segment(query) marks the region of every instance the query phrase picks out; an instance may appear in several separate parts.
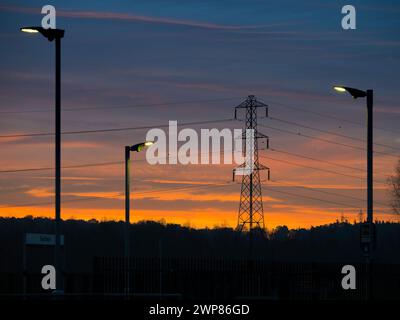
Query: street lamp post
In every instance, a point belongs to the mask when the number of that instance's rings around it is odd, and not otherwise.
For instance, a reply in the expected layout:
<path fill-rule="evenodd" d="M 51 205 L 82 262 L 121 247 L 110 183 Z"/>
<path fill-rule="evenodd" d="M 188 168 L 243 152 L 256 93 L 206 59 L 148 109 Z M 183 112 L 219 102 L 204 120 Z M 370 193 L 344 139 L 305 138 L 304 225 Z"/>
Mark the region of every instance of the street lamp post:
<path fill-rule="evenodd" d="M 62 273 L 63 273 L 60 255 L 60 234 L 61 212 L 61 40 L 64 36 L 65 31 L 61 29 L 45 29 L 41 27 L 24 27 L 19 30 L 26 33 L 35 34 L 40 33 L 51 42 L 51 41 L 55 40 L 55 239 L 55 246 L 54 265 L 56 272 L 56 293 L 63 293 L 63 280 Z"/>
<path fill-rule="evenodd" d="M 124 255 L 127 259 L 130 255 L 130 244 L 128 234 L 129 234 L 130 216 L 130 157 L 131 147 L 129 146 L 125 146 L 125 215 L 124 238 Z"/>
<path fill-rule="evenodd" d="M 368 121 L 367 130 L 368 130 L 367 137 L 368 135 L 367 142 L 368 146 L 367 147 L 367 153 L 368 161 L 367 165 L 368 175 L 367 180 L 368 186 L 367 190 L 368 192 L 367 213 L 368 211 L 367 221 L 370 226 L 374 225 L 373 224 L 373 90 L 367 90 L 367 123 Z"/>
<path fill-rule="evenodd" d="M 129 269 L 130 246 L 129 227 L 130 229 L 130 167 L 131 157 L 130 153 L 133 151 L 140 152 L 145 148 L 153 144 L 153 141 L 147 141 L 131 146 L 125 146 L 125 214 L 124 237 L 124 255 L 126 260 L 127 266 Z M 127 279 L 126 280 L 126 284 L 125 293 L 129 295 L 129 271 L 126 274 Z"/>
<path fill-rule="evenodd" d="M 367 277 L 370 278 L 370 269 L 372 250 L 375 244 L 375 232 L 373 216 L 373 90 L 367 90 L 365 91 L 353 88 L 341 86 L 335 86 L 334 89 L 339 92 L 348 92 L 354 99 L 366 97 L 367 113 L 367 223 L 362 225 L 361 234 L 361 240 L 362 250 L 367 262 Z M 367 299 L 370 295 L 369 284 L 367 286 L 367 291 L 366 293 Z M 367 279 L 367 283 L 370 283 L 370 279 Z"/>

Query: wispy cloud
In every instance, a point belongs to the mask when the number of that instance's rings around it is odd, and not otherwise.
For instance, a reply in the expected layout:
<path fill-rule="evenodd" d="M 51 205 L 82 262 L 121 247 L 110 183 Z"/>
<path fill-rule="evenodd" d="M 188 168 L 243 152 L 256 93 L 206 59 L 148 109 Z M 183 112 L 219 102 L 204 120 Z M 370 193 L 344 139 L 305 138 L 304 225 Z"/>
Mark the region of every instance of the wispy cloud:
<path fill-rule="evenodd" d="M 57 15 L 63 17 L 72 18 L 93 19 L 116 20 L 120 20 L 138 22 L 151 23 L 171 25 L 206 29 L 225 30 L 237 30 L 260 29 L 268 27 L 270 25 L 227 25 L 208 22 L 200 22 L 189 20 L 162 17 L 139 15 L 132 13 L 111 12 L 89 11 L 81 11 L 57 10 Z M 38 8 L 30 7 L 4 6 L 0 6 L 0 11 L 14 12 L 28 14 L 40 14 L 40 10 Z"/>
<path fill-rule="evenodd" d="M 30 190 L 29 190 L 25 192 L 25 193 L 34 197 L 41 198 L 46 198 L 50 197 L 54 195 L 54 192 L 47 188 L 35 188 Z"/>

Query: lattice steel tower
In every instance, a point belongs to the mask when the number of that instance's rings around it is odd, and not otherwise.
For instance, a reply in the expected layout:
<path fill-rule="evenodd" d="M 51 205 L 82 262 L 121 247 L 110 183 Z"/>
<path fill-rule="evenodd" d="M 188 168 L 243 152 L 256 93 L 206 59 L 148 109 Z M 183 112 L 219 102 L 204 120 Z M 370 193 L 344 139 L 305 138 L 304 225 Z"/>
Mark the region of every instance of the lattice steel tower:
<path fill-rule="evenodd" d="M 252 129 L 254 133 L 254 139 L 250 139 L 246 138 L 246 132 L 243 133 L 242 139 L 245 139 L 245 150 L 247 155 L 247 149 L 252 148 L 254 151 L 249 162 L 253 164 L 251 173 L 242 176 L 241 192 L 237 228 L 240 231 L 250 231 L 251 234 L 253 230 L 258 229 L 261 231 L 265 230 L 263 206 L 261 185 L 260 174 L 259 170 L 268 170 L 268 179 L 269 181 L 270 172 L 269 168 L 259 163 L 258 150 L 258 139 L 266 139 L 266 148 L 268 148 L 269 142 L 268 136 L 265 135 L 257 131 L 257 109 L 261 108 L 265 108 L 265 116 L 268 117 L 268 106 L 265 104 L 256 100 L 255 96 L 249 95 L 245 101 L 235 108 L 235 119 L 237 119 L 238 109 L 245 109 L 246 116 L 245 121 L 245 129 Z M 246 162 L 234 170 L 234 176 L 238 168 L 245 168 Z"/>

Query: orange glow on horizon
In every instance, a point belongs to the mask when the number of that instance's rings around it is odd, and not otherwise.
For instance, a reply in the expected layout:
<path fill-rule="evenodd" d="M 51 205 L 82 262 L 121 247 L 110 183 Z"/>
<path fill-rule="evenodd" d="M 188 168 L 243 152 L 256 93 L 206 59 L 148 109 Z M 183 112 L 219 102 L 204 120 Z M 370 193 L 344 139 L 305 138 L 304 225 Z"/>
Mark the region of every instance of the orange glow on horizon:
<path fill-rule="evenodd" d="M 211 228 L 220 226 L 235 228 L 237 223 L 237 211 L 226 211 L 210 209 L 203 211 L 199 210 L 185 211 L 176 210 L 172 211 L 142 210 L 131 211 L 132 223 L 136 223 L 140 221 L 164 221 L 167 223 L 178 224 L 195 228 Z M 340 212 L 334 209 L 321 211 L 317 209 L 302 207 L 293 208 L 286 213 L 276 210 L 270 209 L 264 212 L 266 228 L 270 230 L 280 226 L 286 225 L 289 229 L 306 228 L 332 223 L 340 219 Z M 124 210 L 104 209 L 68 208 L 62 209 L 62 218 L 65 220 L 71 219 L 82 220 L 89 220 L 94 219 L 100 221 L 123 221 L 124 217 Z M 0 217 L 9 217 L 22 218 L 27 216 L 53 218 L 55 210 L 51 207 L 22 207 L 20 208 L 0 208 Z M 388 214 L 375 214 L 375 219 L 379 220 L 392 221 L 396 219 L 389 219 Z M 357 213 L 351 214 L 345 212 L 345 216 L 350 223 L 358 219 Z"/>

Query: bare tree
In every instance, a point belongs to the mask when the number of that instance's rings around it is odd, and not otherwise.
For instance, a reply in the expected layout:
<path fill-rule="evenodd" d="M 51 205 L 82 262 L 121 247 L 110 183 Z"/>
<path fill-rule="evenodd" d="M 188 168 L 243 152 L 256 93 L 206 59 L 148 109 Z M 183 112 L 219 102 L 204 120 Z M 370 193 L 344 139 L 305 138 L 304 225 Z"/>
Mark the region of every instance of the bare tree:
<path fill-rule="evenodd" d="M 393 176 L 389 177 L 389 183 L 391 187 L 392 202 L 391 203 L 393 209 L 396 214 L 400 215 L 400 159 L 395 170 L 395 174 Z"/>

